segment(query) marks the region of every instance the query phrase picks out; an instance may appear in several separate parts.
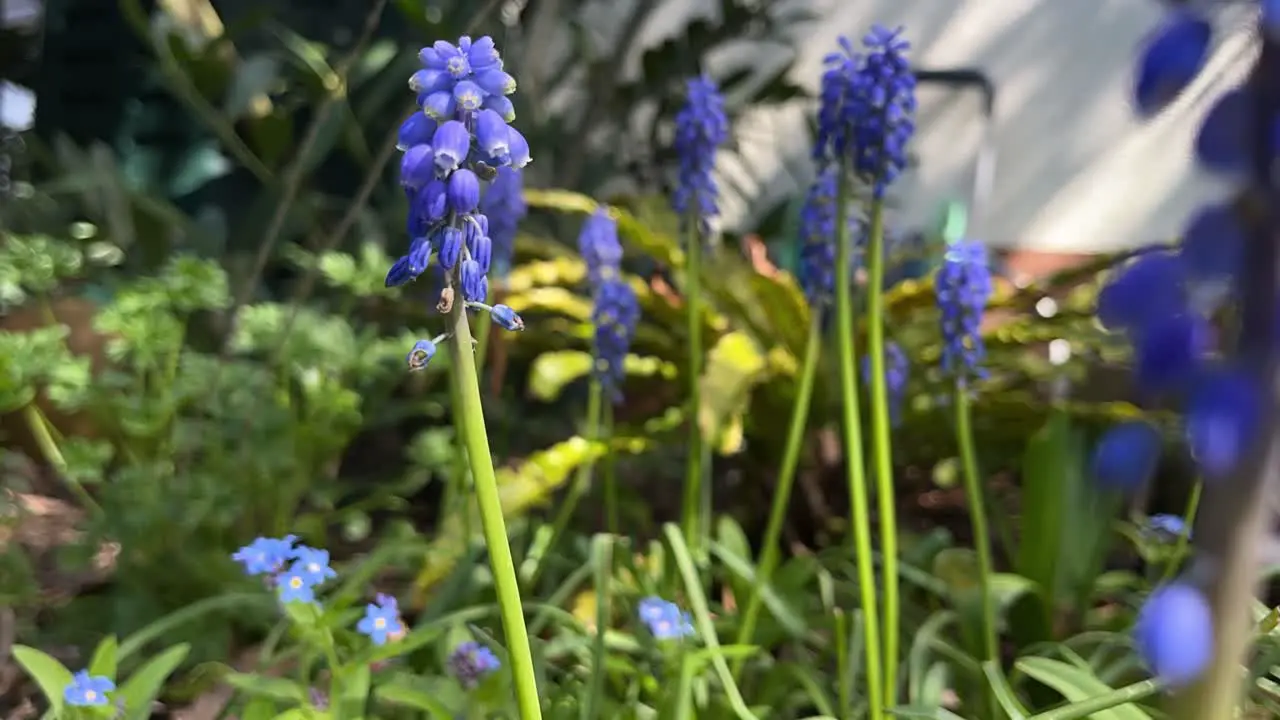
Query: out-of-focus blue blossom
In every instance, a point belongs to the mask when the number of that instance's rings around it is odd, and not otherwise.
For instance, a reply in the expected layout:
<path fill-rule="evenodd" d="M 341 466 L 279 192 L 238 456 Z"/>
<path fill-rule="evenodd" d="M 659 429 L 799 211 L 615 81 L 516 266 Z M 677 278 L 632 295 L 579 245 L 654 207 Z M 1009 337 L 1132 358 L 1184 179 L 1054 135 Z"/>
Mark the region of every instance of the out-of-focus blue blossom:
<path fill-rule="evenodd" d="M 87 671 L 81 671 L 74 674 L 71 681 L 66 687 L 63 694 L 64 700 L 68 705 L 78 707 L 87 707 L 106 706 L 109 701 L 107 694 L 114 691 L 116 687 L 112 680 L 104 676 L 90 676 Z"/>
<path fill-rule="evenodd" d="M 367 605 L 364 617 L 357 624 L 357 631 L 368 636 L 374 644 L 380 646 L 385 644 L 389 639 L 393 640 L 398 639 L 404 635 L 405 631 L 398 609 L 398 604 L 395 598 L 387 595 L 379 594 L 376 598 L 376 602 Z"/>
<path fill-rule="evenodd" d="M 1200 590 L 1183 582 L 1176 582 L 1156 589 L 1147 600 L 1139 615 L 1135 631 L 1135 640 L 1140 653 L 1148 666 L 1155 675 L 1175 687 L 1185 685 L 1196 680 L 1207 667 L 1212 658 L 1214 642 L 1212 613 L 1208 601 Z"/>
<path fill-rule="evenodd" d="M 595 366 L 594 372 L 607 396 L 612 398 L 615 402 L 621 399 L 621 388 L 625 378 L 625 359 L 630 349 L 640 314 L 639 304 L 635 292 L 629 283 L 618 276 L 604 281 L 595 289 L 592 316 L 594 327 Z"/>
<path fill-rule="evenodd" d="M 884 345 L 885 361 L 885 376 L 889 405 L 891 423 L 896 426 L 901 420 L 902 404 L 910 370 L 909 360 L 902 348 L 895 342 L 889 341 Z M 871 368 L 870 356 L 864 356 L 862 363 L 862 370 L 865 382 L 869 385 L 873 380 Z"/>
<path fill-rule="evenodd" d="M 837 247 L 836 234 L 838 183 L 838 168 L 830 167 L 821 171 L 808 191 L 801 211 L 800 224 L 801 242 L 799 280 L 812 308 L 821 309 L 829 304 L 834 294 Z M 853 241 L 854 253 L 850 263 L 855 268 L 860 264 L 862 247 L 865 236 L 863 222 L 851 202 L 848 208 L 847 225 Z"/>
<path fill-rule="evenodd" d="M 660 640 L 684 638 L 695 634 L 690 614 L 680 609 L 676 604 L 650 595 L 639 602 L 638 611 L 639 619 L 644 623 L 655 638 Z"/>
<path fill-rule="evenodd" d="M 312 576 L 296 563 L 279 575 L 276 582 L 279 598 L 282 603 L 298 602 L 305 603 L 314 603 L 316 583 L 312 581 Z"/>
<path fill-rule="evenodd" d="M 985 309 L 993 288 L 986 247 L 979 242 L 963 241 L 949 246 L 935 280 L 936 299 L 940 312 L 943 341 L 942 358 L 943 370 L 962 379 L 969 377 L 980 378 L 986 376 L 981 364 L 985 356 L 985 348 L 979 331 Z"/>
<path fill-rule="evenodd" d="M 1179 252 L 1187 274 L 1195 285 L 1210 285 L 1229 289 L 1233 283 L 1240 276 L 1246 242 L 1246 230 L 1233 206 L 1226 204 L 1217 204 L 1204 207 L 1191 219 L 1183 233 Z M 1198 309 L 1207 310 L 1213 306 L 1209 303 L 1198 304 Z"/>
<path fill-rule="evenodd" d="M 477 686 L 484 677 L 500 668 L 500 662 L 492 650 L 473 641 L 468 641 L 459 645 L 450 656 L 448 662 L 450 670 L 456 679 L 465 687 L 469 689 Z"/>
<path fill-rule="evenodd" d="M 672 200 L 674 211 L 684 219 L 693 214 L 701 224 L 718 214 L 718 190 L 713 174 L 717 149 L 727 140 L 729 128 L 723 100 L 715 83 L 710 77 L 704 75 L 688 80 L 686 102 L 677 114 L 674 145 L 679 161 L 678 181 Z"/>
<path fill-rule="evenodd" d="M 1103 434 L 1095 447 L 1092 458 L 1092 473 L 1096 481 L 1105 488 L 1127 492 L 1133 492 L 1147 483 L 1154 474 L 1158 466 L 1163 448 L 1163 440 L 1158 429 L 1149 423 L 1134 420 L 1114 425 Z"/>
<path fill-rule="evenodd" d="M 1195 78 L 1203 67 L 1211 48 L 1213 32 L 1211 21 L 1191 11 L 1177 10 L 1168 14 L 1163 24 L 1144 40 L 1134 87 L 1134 101 L 1140 113 L 1148 116 L 1162 109 L 1175 99 Z"/>
<path fill-rule="evenodd" d="M 270 538 L 260 537 L 238 551 L 231 556 L 233 560 L 242 564 L 247 575 L 274 574 L 282 570 L 293 556 L 296 536 L 288 535 L 283 538 Z"/>
<path fill-rule="evenodd" d="M 1176 538 L 1185 535 L 1190 538 L 1190 532 L 1184 519 L 1176 515 L 1166 514 L 1158 514 L 1148 517 L 1145 528 L 1152 532 L 1169 536 Z"/>
<path fill-rule="evenodd" d="M 1191 452 L 1208 479 L 1221 477 L 1233 471 L 1257 436 L 1264 412 L 1262 385 L 1242 372 L 1229 369 L 1215 369 L 1203 373 L 1195 382 L 1186 405 L 1186 431 Z"/>
<path fill-rule="evenodd" d="M 624 250 L 619 241 L 616 221 L 603 207 L 584 220 L 578 239 L 579 251 L 586 266 L 589 283 L 593 289 L 606 280 L 618 277 Z"/>
<path fill-rule="evenodd" d="M 492 259 L 493 271 L 501 278 L 506 276 L 510 271 L 516 234 L 519 223 L 527 214 L 527 206 L 523 197 L 523 171 L 501 166 L 481 202 L 480 209 L 489 220 L 489 236 L 493 244 Z"/>
<path fill-rule="evenodd" d="M 906 56 L 909 44 L 900 37 L 901 28 L 893 30 L 877 25 L 863 39 L 864 53 L 857 53 L 848 37 L 839 38 L 840 51 L 827 56 L 822 81 L 815 158 L 822 164 L 841 166 L 848 160 L 853 171 L 872 186 L 875 196 L 880 198 L 906 165 L 908 144 L 915 130 L 915 79 Z"/>
<path fill-rule="evenodd" d="M 406 226 L 411 250 L 393 264 L 384 280 L 388 288 L 411 282 L 427 270 L 433 253 L 443 273 L 441 309 L 451 308 L 454 294 L 461 295 L 462 302 L 485 303 L 494 247 L 488 219 L 480 210 L 482 179 L 493 179 L 496 171 L 517 172 L 531 160 L 526 138 L 508 123 L 514 121 L 514 108 L 508 97 L 516 90 L 515 80 L 507 71 L 492 39 L 462 37 L 456 45 L 442 40 L 419 52 L 422 67 L 410 79 L 410 89 L 417 94 L 422 111 L 402 123 L 397 142 L 403 153 L 400 179 L 410 205 Z M 434 341 L 420 341 L 408 355 L 409 369 L 422 369 L 434 354 Z M 509 263 L 509 235 L 500 249 L 499 263 Z"/>
<path fill-rule="evenodd" d="M 1187 306 L 1186 284 L 1187 270 L 1182 258 L 1178 254 L 1162 250 L 1144 253 L 1125 266 L 1113 280 L 1102 289 L 1097 300 L 1097 318 L 1108 328 L 1114 330 L 1140 331 L 1173 313 L 1182 312 Z"/>
<path fill-rule="evenodd" d="M 321 584 L 326 580 L 336 577 L 336 573 L 329 565 L 330 555 L 328 551 L 313 548 L 306 546 L 300 546 L 293 551 L 294 564 L 301 573 L 305 574 L 310 584 L 315 585 Z"/>
<path fill-rule="evenodd" d="M 1138 382 L 1143 389 L 1154 392 L 1176 389 L 1195 376 L 1212 343 L 1212 329 L 1206 317 L 1194 312 L 1184 312 L 1154 321 L 1140 331 L 1135 338 Z"/>

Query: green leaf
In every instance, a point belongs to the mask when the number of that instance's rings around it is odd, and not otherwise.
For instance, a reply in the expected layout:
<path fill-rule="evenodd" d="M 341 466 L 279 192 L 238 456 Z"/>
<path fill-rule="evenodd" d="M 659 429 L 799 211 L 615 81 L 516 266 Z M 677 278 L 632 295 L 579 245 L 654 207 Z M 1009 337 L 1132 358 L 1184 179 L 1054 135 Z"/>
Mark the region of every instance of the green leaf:
<path fill-rule="evenodd" d="M 36 683 L 47 700 L 54 715 L 60 715 L 64 704 L 64 691 L 72 681 L 72 672 L 51 656 L 37 649 L 21 645 L 13 645 L 12 652 L 14 658 L 23 669 Z"/>
<path fill-rule="evenodd" d="M 558 398 L 568 385 L 590 374 L 593 364 L 593 357 L 589 352 L 574 350 L 544 352 L 534 360 L 530 371 L 529 384 L 530 394 L 540 401 L 551 402 Z M 658 358 L 627 355 L 624 361 L 624 371 L 628 376 L 643 377 L 661 376 L 668 379 L 674 379 L 678 373 L 675 365 Z"/>
<path fill-rule="evenodd" d="M 755 569 L 748 561 L 736 555 L 719 542 L 711 541 L 708 546 L 710 550 L 728 570 L 748 585 L 756 588 L 760 594 L 761 600 L 772 616 L 791 637 L 802 637 L 807 629 L 804 620 L 795 608 L 791 607 L 776 591 L 772 584 L 758 585 Z"/>
<path fill-rule="evenodd" d="M 347 670 L 338 676 L 338 684 L 331 702 L 333 716 L 338 720 L 359 720 L 365 716 L 365 708 L 369 695 L 371 683 L 371 672 L 369 664 L 361 664 Z"/>
<path fill-rule="evenodd" d="M 125 720 L 143 720 L 151 716 L 151 707 L 169 677 L 181 664 L 187 658 L 191 645 L 184 643 L 169 648 L 162 653 L 154 657 L 133 673 L 120 689 L 120 695 L 124 702 L 127 714 Z"/>
<path fill-rule="evenodd" d="M 1029 657 L 1020 659 L 1016 663 L 1016 667 L 1024 674 L 1054 689 L 1072 703 L 1080 703 L 1099 696 L 1110 695 L 1115 691 L 1089 673 L 1067 663 L 1046 658 Z M 1123 703 L 1110 708 L 1096 710 L 1088 716 L 1094 720 L 1151 720 L 1150 716 L 1137 706 L 1123 699 Z"/>
<path fill-rule="evenodd" d="M 181 626 L 215 612 L 244 608 L 269 607 L 275 603 L 274 598 L 269 595 L 261 593 L 238 593 L 209 598 L 199 601 L 159 619 L 134 633 L 121 642 L 117 653 L 119 661 L 123 661 L 146 646 L 149 642 L 164 636 Z"/>
<path fill-rule="evenodd" d="M 454 709 L 440 699 L 442 695 L 439 688 L 428 681 L 416 680 L 400 676 L 386 683 L 379 684 L 374 691 L 374 697 L 379 701 L 411 708 L 428 713 L 430 717 L 442 720 L 451 720 L 454 716 Z"/>
<path fill-rule="evenodd" d="M 251 699 L 245 706 L 241 716 L 241 720 L 272 720 L 277 714 L 277 709 L 275 704 L 270 698 L 260 698 Z"/>
<path fill-rule="evenodd" d="M 230 672 L 223 678 L 227 683 L 251 696 L 269 698 L 276 700 L 298 703 L 303 703 L 307 695 L 306 689 L 296 682 L 287 679 L 235 672 Z"/>
<path fill-rule="evenodd" d="M 914 720 L 965 720 L 962 717 L 942 707 L 905 706 L 905 707 L 892 708 L 889 712 L 893 717 Z"/>
<path fill-rule="evenodd" d="M 731 454 L 740 450 L 744 440 L 743 418 L 749 406 L 751 391 L 767 377 L 768 363 L 758 344 L 743 332 L 733 331 L 722 336 L 708 353 L 704 372 L 700 382 L 703 402 L 698 420 L 705 437 L 712 439 L 719 454 Z"/>
<path fill-rule="evenodd" d="M 91 676 L 103 676 L 115 681 L 118 663 L 118 641 L 115 635 L 111 635 L 103 639 L 95 650 L 87 670 Z"/>

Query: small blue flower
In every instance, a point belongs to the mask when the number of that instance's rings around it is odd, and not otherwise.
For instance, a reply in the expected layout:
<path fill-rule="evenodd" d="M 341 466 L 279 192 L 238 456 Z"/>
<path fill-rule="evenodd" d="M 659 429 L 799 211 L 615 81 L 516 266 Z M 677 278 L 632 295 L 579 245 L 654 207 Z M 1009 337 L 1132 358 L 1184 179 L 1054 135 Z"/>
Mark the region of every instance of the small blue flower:
<path fill-rule="evenodd" d="M 638 617 L 648 628 L 651 634 L 658 640 L 677 639 L 692 636 L 695 632 L 689 613 L 681 610 L 676 604 L 653 596 L 642 599 L 638 607 Z"/>
<path fill-rule="evenodd" d="M 1128 421 L 1111 427 L 1103 434 L 1094 450 L 1092 461 L 1092 471 L 1095 481 L 1105 488 L 1129 492 L 1137 490 L 1149 481 L 1157 469 L 1163 449 L 1163 439 L 1158 429 L 1149 423 L 1138 421 Z"/>
<path fill-rule="evenodd" d="M 1230 474 L 1236 467 L 1257 436 L 1263 415 L 1261 384 L 1238 370 L 1216 369 L 1205 373 L 1197 380 L 1188 400 L 1186 410 L 1186 432 L 1193 457 L 1204 471 L 1207 479 L 1218 478 Z"/>
<path fill-rule="evenodd" d="M 435 168 L 434 152 L 431 146 L 426 144 L 419 144 L 406 149 L 402 157 L 400 173 L 400 182 L 403 187 L 410 190 L 419 190 L 434 178 Z"/>
<path fill-rule="evenodd" d="M 231 556 L 233 560 L 242 564 L 247 575 L 273 574 L 280 571 L 292 557 L 296 538 L 293 534 L 280 539 L 260 537 Z"/>
<path fill-rule="evenodd" d="M 1211 348 L 1212 330 L 1207 319 L 1198 313 L 1190 312 L 1175 314 L 1153 322 L 1139 332 L 1136 340 L 1137 374 L 1140 386 L 1153 393 L 1177 388 L 1194 377 L 1203 359 Z"/>
<path fill-rule="evenodd" d="M 480 180 L 473 171 L 466 169 L 459 169 L 450 175 L 447 187 L 447 198 L 450 210 L 455 213 L 465 215 L 476 210 L 480 199 Z"/>
<path fill-rule="evenodd" d="M 907 146 L 915 131 L 915 78 L 905 54 L 911 45 L 900 37 L 902 29 L 890 29 L 876 24 L 863 38 L 864 54 L 857 53 L 848 38 L 840 37 L 840 50 L 825 59 L 826 70 L 823 74 L 815 156 L 824 165 L 842 166 L 847 159 L 855 173 L 871 184 L 876 197 L 881 197 L 905 166 Z"/>
<path fill-rule="evenodd" d="M 1154 533 L 1177 537 L 1185 535 L 1190 538 L 1190 532 L 1184 519 L 1176 515 L 1166 514 L 1157 514 L 1151 516 L 1147 519 L 1146 528 Z"/>
<path fill-rule="evenodd" d="M 500 666 L 500 662 L 494 653 L 488 648 L 473 641 L 467 641 L 459 645 L 449 657 L 448 664 L 451 671 L 457 680 L 466 688 L 470 689 L 476 687 L 484 677 L 497 670 Z"/>
<path fill-rule="evenodd" d="M 1182 686 L 1194 681 L 1201 675 L 1212 659 L 1214 644 L 1213 618 L 1209 603 L 1201 591 L 1183 582 L 1176 582 L 1156 589 L 1147 600 L 1139 615 L 1134 632 L 1139 651 L 1148 666 L 1156 676 L 1175 687 Z"/>
<path fill-rule="evenodd" d="M 437 127 L 437 122 L 421 112 L 416 112 L 403 122 L 399 130 L 397 147 L 400 151 L 404 152 L 415 146 L 429 144 Z"/>
<path fill-rule="evenodd" d="M 420 370 L 426 368 L 437 351 L 437 345 L 431 340 L 423 339 L 416 342 L 406 359 L 408 366 L 411 371 Z"/>
<path fill-rule="evenodd" d="M 942 365 L 944 371 L 962 379 L 969 377 L 980 378 L 986 376 L 982 364 L 986 351 L 980 333 L 982 318 L 993 288 L 986 248 L 979 242 L 963 241 L 949 247 L 935 279 L 936 300 L 940 311 L 943 342 Z"/>
<path fill-rule="evenodd" d="M 104 676 L 90 676 L 87 671 L 81 671 L 74 674 L 71 682 L 64 690 L 64 701 L 69 705 L 77 707 L 83 707 L 104 706 L 108 704 L 107 694 L 117 689 L 112 680 Z"/>
<path fill-rule="evenodd" d="M 586 218 L 583 224 L 578 238 L 579 250 L 587 269 L 588 281 L 593 288 L 607 279 L 615 277 L 619 274 L 624 250 L 619 242 L 616 222 L 606 209 L 602 208 Z"/>
<path fill-rule="evenodd" d="M 509 167 L 499 167 L 495 178 L 481 202 L 480 210 L 489 218 L 489 235 L 493 243 L 493 267 L 499 278 L 505 277 L 510 272 L 517 229 L 519 224 L 527 214 L 527 206 L 523 197 L 523 172 Z"/>
<path fill-rule="evenodd" d="M 833 299 L 835 284 L 838 177 L 838 168 L 829 167 L 819 173 L 807 194 L 801 210 L 800 225 L 801 250 L 800 255 L 799 281 L 812 308 L 824 309 Z M 865 233 L 855 203 L 849 202 L 847 224 L 853 240 L 854 254 L 850 264 L 856 268 L 859 263 Z"/>
<path fill-rule="evenodd" d="M 277 583 L 279 598 L 282 603 L 296 602 L 309 603 L 315 603 L 315 584 L 311 580 L 311 576 L 296 563 L 277 577 Z"/>
<path fill-rule="evenodd" d="M 1183 9 L 1169 13 L 1163 24 L 1144 41 L 1134 88 L 1134 99 L 1139 112 L 1144 115 L 1154 114 L 1168 105 L 1196 78 L 1207 59 L 1211 47 L 1213 31 L 1211 22 L 1199 15 Z"/>
<path fill-rule="evenodd" d="M 677 114 L 674 147 L 679 160 L 678 180 L 672 203 L 675 212 L 684 220 L 691 212 L 701 224 L 718 214 L 718 190 L 713 174 L 717 149 L 728 139 L 729 127 L 722 97 L 715 83 L 709 76 L 705 75 L 688 80 L 686 102 Z"/>
<path fill-rule="evenodd" d="M 515 312 L 510 306 L 503 304 L 499 304 L 493 306 L 490 312 L 493 319 L 500 327 L 510 331 L 522 331 L 525 327 L 524 322 L 518 313 Z"/>
<path fill-rule="evenodd" d="M 1238 213 L 1230 204 L 1216 204 L 1202 208 L 1190 221 L 1183 233 L 1179 253 L 1187 274 L 1194 283 L 1231 285 L 1240 275 L 1246 242 L 1246 231 Z"/>
<path fill-rule="evenodd" d="M 625 377 L 625 359 L 630 348 L 640 314 L 639 304 L 634 291 L 629 283 L 615 276 L 604 281 L 595 290 L 592 319 L 595 328 L 594 341 L 596 363 L 594 372 L 606 394 L 616 402 L 621 399 L 621 387 Z"/>
<path fill-rule="evenodd" d="M 329 579 L 336 577 L 336 572 L 329 566 L 330 556 L 329 551 L 312 548 L 304 545 L 295 549 L 293 553 L 296 568 L 306 576 L 311 585 L 318 585 Z"/>
<path fill-rule="evenodd" d="M 399 615 L 398 605 L 394 598 L 379 594 L 375 603 L 367 604 L 365 616 L 358 622 L 357 627 L 358 632 L 367 635 L 376 646 L 384 645 L 390 639 L 395 639 L 404 633 L 404 627 Z"/>

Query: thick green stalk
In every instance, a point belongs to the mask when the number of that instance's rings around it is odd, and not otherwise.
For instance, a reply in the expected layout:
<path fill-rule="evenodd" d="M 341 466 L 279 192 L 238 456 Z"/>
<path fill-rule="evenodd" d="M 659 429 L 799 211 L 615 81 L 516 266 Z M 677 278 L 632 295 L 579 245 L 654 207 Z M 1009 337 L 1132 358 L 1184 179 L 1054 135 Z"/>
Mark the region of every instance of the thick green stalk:
<path fill-rule="evenodd" d="M 991 589 L 991 581 L 993 573 L 989 534 L 982 483 L 978 469 L 970 417 L 969 396 L 967 386 L 960 380 L 955 395 L 955 417 L 957 438 L 961 455 L 965 487 L 978 563 L 978 570 L 981 580 L 979 585 L 985 655 L 984 660 L 995 663 L 998 668 L 1000 660 L 994 598 Z M 988 706 L 996 713 L 1000 706 L 991 693 Z"/>
<path fill-rule="evenodd" d="M 607 529 L 609 533 L 616 536 L 620 531 L 616 469 L 613 444 L 614 430 L 613 411 L 611 403 L 603 403 L 603 430 L 601 437 L 609 444 L 602 460 L 604 472 L 603 474 Z"/>
<path fill-rule="evenodd" d="M 521 602 L 518 583 L 506 529 L 487 436 L 473 350 L 472 338 L 464 303 L 456 302 L 451 311 L 452 340 L 448 344 L 453 365 L 450 374 L 460 402 L 460 431 L 466 448 L 492 571 L 514 679 L 517 703 L 522 720 L 541 720 L 541 710 L 532 655 Z"/>
<path fill-rule="evenodd" d="M 770 512 L 763 538 L 761 552 L 752 593 L 747 603 L 735 644 L 741 646 L 751 644 L 761 608 L 763 591 L 779 561 L 779 545 L 805 435 L 819 356 L 822 348 L 821 315 L 820 308 L 811 309 L 812 318 L 795 397 L 791 420 Z M 736 681 L 746 659 L 740 658 L 734 661 L 733 674 Z"/>
<path fill-rule="evenodd" d="M 861 606 L 866 622 L 864 638 L 869 718 L 880 720 L 884 714 L 879 613 L 877 603 L 870 526 L 870 516 L 861 443 L 860 413 L 857 384 L 851 268 L 852 256 L 852 239 L 848 224 L 851 189 L 847 170 L 841 170 L 836 214 L 837 244 L 835 302 L 843 417 L 843 434 L 848 486 Z"/>
<path fill-rule="evenodd" d="M 896 705 L 899 629 L 899 580 L 897 566 L 896 496 L 894 491 L 891 438 L 891 423 L 886 372 L 884 327 L 884 247 L 883 202 L 878 199 L 872 203 L 869 238 L 867 322 L 871 377 L 871 412 L 873 463 L 878 497 L 885 617 L 883 626 L 885 697 L 890 706 Z"/>
<path fill-rule="evenodd" d="M 684 291 L 687 320 L 688 348 L 688 372 L 689 413 L 687 420 L 689 431 L 687 466 L 684 490 L 682 524 L 686 543 L 697 558 L 701 550 L 703 488 L 702 448 L 703 440 L 700 424 L 701 400 L 700 379 L 702 371 L 702 334 L 701 269 L 702 241 L 696 218 L 688 218 L 688 227 Z"/>

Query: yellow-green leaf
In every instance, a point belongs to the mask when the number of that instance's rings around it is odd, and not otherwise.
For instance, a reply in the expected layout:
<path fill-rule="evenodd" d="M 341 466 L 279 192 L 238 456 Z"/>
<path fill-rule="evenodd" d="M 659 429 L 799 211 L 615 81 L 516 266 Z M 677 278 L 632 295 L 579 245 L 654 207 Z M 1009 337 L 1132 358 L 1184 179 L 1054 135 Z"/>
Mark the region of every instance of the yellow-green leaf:
<path fill-rule="evenodd" d="M 641 254 L 676 269 L 684 265 L 684 255 L 675 239 L 667 235 L 654 231 L 628 211 L 612 206 L 604 206 L 617 222 L 619 233 L 623 240 Z M 529 206 L 576 214 L 592 214 L 603 205 L 585 195 L 565 190 L 546 190 L 526 189 L 523 196 Z"/>
<path fill-rule="evenodd" d="M 530 392 L 537 399 L 547 402 L 555 400 L 569 384 L 588 375 L 591 371 L 593 358 L 589 352 L 576 350 L 545 352 L 534 359 L 530 372 Z M 673 364 L 657 358 L 629 355 L 625 357 L 624 367 L 625 373 L 630 376 L 647 377 L 658 375 L 670 379 L 676 377 L 677 369 Z"/>
<path fill-rule="evenodd" d="M 743 437 L 742 420 L 748 406 L 752 389 L 767 377 L 768 362 L 756 342 L 744 332 L 734 331 L 723 335 L 708 353 L 706 366 L 700 382 L 703 402 L 698 420 L 705 437 L 711 438 L 717 451 L 724 455 L 740 450 Z"/>

